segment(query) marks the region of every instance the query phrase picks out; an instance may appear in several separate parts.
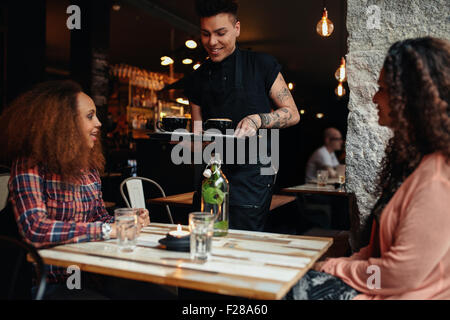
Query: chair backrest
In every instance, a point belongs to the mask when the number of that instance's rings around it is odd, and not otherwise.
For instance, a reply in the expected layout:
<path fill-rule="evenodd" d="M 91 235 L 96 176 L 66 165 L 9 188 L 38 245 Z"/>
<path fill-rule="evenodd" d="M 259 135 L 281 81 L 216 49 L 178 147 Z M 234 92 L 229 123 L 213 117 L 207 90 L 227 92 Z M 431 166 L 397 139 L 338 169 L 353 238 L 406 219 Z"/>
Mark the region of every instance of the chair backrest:
<path fill-rule="evenodd" d="M 10 174 L 8 173 L 0 173 L 0 211 L 4 209 L 7 203 L 8 196 L 9 192 L 8 187 L 8 183 L 10 176 Z"/>
<path fill-rule="evenodd" d="M 46 273 L 45 266 L 42 259 L 36 249 L 23 241 L 19 241 L 10 237 L 4 236 L 0 236 L 0 251 L 2 255 L 2 261 L 0 265 L 0 299 L 28 299 L 41 300 L 44 295 L 46 284 Z M 33 272 L 35 273 L 36 284 L 37 289 L 34 297 L 31 292 L 32 286 Z M 27 261 L 28 254 L 34 262 L 32 264 Z"/>
<path fill-rule="evenodd" d="M 166 197 L 165 193 L 161 186 L 156 182 L 148 178 L 142 177 L 129 177 L 123 181 L 120 185 L 120 192 L 125 203 L 129 208 L 145 208 L 145 199 L 143 190 L 142 181 L 148 182 L 156 186 L 160 191 L 163 197 Z M 166 210 L 170 223 L 174 223 L 170 209 L 168 205 L 166 205 Z M 130 200 L 129 202 L 124 192 L 124 186 L 126 186 Z"/>

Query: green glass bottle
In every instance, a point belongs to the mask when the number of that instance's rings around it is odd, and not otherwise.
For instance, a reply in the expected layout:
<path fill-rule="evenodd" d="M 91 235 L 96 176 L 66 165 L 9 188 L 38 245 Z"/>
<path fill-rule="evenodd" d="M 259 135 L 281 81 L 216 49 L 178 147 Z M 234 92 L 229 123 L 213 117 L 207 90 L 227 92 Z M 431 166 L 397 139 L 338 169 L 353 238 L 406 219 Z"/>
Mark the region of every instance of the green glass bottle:
<path fill-rule="evenodd" d="M 228 181 L 221 170 L 221 165 L 220 154 L 216 154 L 210 161 L 203 173 L 205 178 L 202 183 L 201 211 L 210 213 L 215 216 L 214 231 L 214 236 L 224 236 L 228 234 L 229 214 L 228 208 L 229 202 L 229 186 Z"/>

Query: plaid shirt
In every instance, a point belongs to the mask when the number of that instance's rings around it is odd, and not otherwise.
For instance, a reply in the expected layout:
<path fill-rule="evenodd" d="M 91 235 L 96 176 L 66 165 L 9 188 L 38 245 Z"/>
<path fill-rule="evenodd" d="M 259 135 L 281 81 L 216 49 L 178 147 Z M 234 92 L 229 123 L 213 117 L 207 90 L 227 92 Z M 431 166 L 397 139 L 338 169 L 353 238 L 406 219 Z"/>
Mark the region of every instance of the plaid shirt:
<path fill-rule="evenodd" d="M 95 170 L 91 170 L 82 176 L 80 184 L 67 184 L 62 181 L 60 175 L 49 173 L 37 166 L 30 168 L 26 166 L 24 160 L 16 160 L 11 169 L 11 176 L 9 182 L 10 199 L 19 231 L 26 241 L 36 247 L 40 248 L 62 244 L 102 240 L 102 226 L 104 222 L 113 223 L 113 217 L 106 211 L 102 198 L 100 174 Z M 50 266 L 48 276 L 48 282 L 59 282 L 69 276 L 64 268 Z"/>

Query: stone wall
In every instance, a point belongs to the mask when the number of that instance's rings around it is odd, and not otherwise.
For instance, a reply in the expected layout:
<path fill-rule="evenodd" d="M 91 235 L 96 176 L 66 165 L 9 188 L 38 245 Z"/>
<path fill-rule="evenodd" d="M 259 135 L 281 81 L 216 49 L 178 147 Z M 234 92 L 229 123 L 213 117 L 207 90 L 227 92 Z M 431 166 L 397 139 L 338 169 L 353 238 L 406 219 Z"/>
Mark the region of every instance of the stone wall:
<path fill-rule="evenodd" d="M 348 44 L 349 51 L 346 57 L 348 74 L 348 82 L 350 93 L 347 140 L 346 142 L 347 188 L 356 195 L 360 219 L 351 237 L 351 244 L 354 250 L 361 247 L 358 231 L 366 222 L 366 220 L 379 195 L 374 194 L 374 187 L 380 163 L 384 155 L 384 149 L 387 142 L 392 133 L 388 129 L 379 126 L 376 106 L 372 102 L 372 98 L 377 89 L 377 79 L 388 49 L 395 41 L 411 38 L 429 36 L 450 39 L 450 1 L 446 0 L 348 0 L 347 16 Z"/>

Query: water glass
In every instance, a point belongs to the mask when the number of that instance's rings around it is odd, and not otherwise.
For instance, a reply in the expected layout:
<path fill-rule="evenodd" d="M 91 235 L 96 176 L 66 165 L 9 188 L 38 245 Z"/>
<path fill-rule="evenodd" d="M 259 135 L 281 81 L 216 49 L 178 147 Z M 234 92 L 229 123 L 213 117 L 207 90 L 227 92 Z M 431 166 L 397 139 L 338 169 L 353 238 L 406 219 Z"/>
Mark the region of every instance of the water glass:
<path fill-rule="evenodd" d="M 317 182 L 318 186 L 322 187 L 326 186 L 326 185 L 328 181 L 328 170 L 318 170 L 317 173 Z"/>
<path fill-rule="evenodd" d="M 338 176 L 338 180 L 340 187 L 339 186 L 339 191 L 344 191 L 343 185 L 345 184 L 345 165 L 340 165 L 336 168 L 336 172 Z"/>
<path fill-rule="evenodd" d="M 214 229 L 214 216 L 209 213 L 198 212 L 194 212 L 189 214 L 189 228 L 191 233 L 190 238 L 190 255 L 192 260 L 207 260 L 211 254 L 212 240 Z"/>
<path fill-rule="evenodd" d="M 135 249 L 137 241 L 138 231 L 137 222 L 138 224 L 138 209 L 132 208 L 119 208 L 114 211 L 115 216 L 115 220 L 117 232 L 117 242 L 120 251 L 127 252 L 131 252 Z"/>

